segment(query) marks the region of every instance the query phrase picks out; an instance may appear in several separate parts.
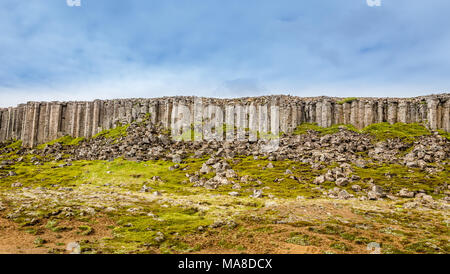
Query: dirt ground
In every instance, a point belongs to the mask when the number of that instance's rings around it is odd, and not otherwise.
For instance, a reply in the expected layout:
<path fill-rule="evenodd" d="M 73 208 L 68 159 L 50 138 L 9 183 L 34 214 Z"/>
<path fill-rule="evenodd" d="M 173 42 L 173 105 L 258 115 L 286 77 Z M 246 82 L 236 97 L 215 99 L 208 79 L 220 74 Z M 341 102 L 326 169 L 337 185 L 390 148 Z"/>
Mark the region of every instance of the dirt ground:
<path fill-rule="evenodd" d="M 102 238 L 111 236 L 111 230 L 107 228 L 110 225 L 114 225 L 112 221 L 106 218 L 98 219 L 94 224 L 90 225 L 93 229 L 93 233 L 90 235 L 81 235 L 78 229 L 74 228 L 86 224 L 78 221 L 65 221 L 60 223 L 60 225 L 68 227 L 73 227 L 74 229 L 68 231 L 64 231 L 56 233 L 48 229 L 44 229 L 45 223 L 38 227 L 36 233 L 30 233 L 16 223 L 9 220 L 3 217 L 0 217 L 0 254 L 32 254 L 55 253 L 70 253 L 70 251 L 66 250 L 68 244 L 72 242 L 89 241 L 94 241 Z M 37 238 L 43 239 L 45 243 L 41 245 L 35 242 Z"/>

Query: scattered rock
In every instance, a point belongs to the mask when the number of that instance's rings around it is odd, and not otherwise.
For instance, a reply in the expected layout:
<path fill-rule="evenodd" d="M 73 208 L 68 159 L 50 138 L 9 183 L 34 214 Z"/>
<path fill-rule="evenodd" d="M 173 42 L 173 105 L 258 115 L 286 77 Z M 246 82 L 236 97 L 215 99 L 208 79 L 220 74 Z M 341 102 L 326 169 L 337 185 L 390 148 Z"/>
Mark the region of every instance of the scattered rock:
<path fill-rule="evenodd" d="M 165 235 L 161 232 L 157 232 L 155 237 L 154 239 L 156 243 L 160 243 L 164 241 L 165 239 Z"/>
<path fill-rule="evenodd" d="M 347 178 L 338 178 L 336 181 L 336 185 L 342 187 L 347 185 L 348 183 L 349 182 Z"/>
<path fill-rule="evenodd" d="M 413 191 L 409 191 L 408 189 L 404 188 L 399 191 L 398 196 L 405 198 L 414 198 L 415 194 Z"/>
<path fill-rule="evenodd" d="M 8 176 L 15 176 L 18 174 L 16 172 L 12 171 L 11 170 L 8 174 Z"/>
<path fill-rule="evenodd" d="M 325 178 L 324 175 L 319 175 L 321 176 L 316 177 L 313 182 L 313 184 L 321 184 L 325 182 Z"/>
<path fill-rule="evenodd" d="M 350 194 L 345 190 L 341 190 L 338 194 L 338 199 L 348 199 L 353 197 L 354 196 Z"/>
<path fill-rule="evenodd" d="M 362 188 L 361 187 L 361 186 L 356 184 L 351 186 L 352 190 L 356 192 L 360 192 Z"/>
<path fill-rule="evenodd" d="M 11 186 L 12 187 L 22 187 L 23 186 L 22 183 L 18 182 L 14 182 L 16 183 L 12 183 Z"/>
<path fill-rule="evenodd" d="M 251 194 L 250 197 L 256 198 L 260 198 L 264 195 L 263 194 L 262 190 L 254 189 L 252 196 Z"/>

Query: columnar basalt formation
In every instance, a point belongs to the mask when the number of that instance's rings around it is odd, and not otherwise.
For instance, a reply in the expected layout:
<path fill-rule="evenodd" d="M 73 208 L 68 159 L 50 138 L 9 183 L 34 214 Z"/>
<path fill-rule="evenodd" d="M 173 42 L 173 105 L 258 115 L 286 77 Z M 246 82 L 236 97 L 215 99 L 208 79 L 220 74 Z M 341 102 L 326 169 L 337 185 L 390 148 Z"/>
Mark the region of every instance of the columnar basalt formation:
<path fill-rule="evenodd" d="M 275 106 L 279 106 L 279 131 L 290 132 L 302 123 L 316 123 L 321 126 L 326 127 L 336 124 L 351 124 L 358 128 L 362 128 L 373 123 L 385 122 L 394 123 L 398 122 L 409 123 L 421 122 L 433 130 L 441 129 L 445 131 L 450 131 L 450 93 L 410 98 L 359 98 L 348 100 L 344 98 L 324 97 L 312 97 L 306 98 L 282 95 L 232 99 L 203 98 L 191 97 L 168 97 L 143 99 L 96 100 L 92 102 L 30 102 L 13 107 L 0 109 L 0 141 L 15 139 L 20 139 L 27 148 L 67 135 L 75 137 L 90 137 L 105 129 L 110 129 L 120 124 L 129 123 L 150 114 L 151 123 L 160 124 L 169 129 L 174 122 L 183 118 L 180 110 L 187 107 L 191 113 L 189 118 L 194 126 L 208 118 L 220 116 L 226 126 L 235 125 L 238 129 L 237 136 L 240 136 L 239 128 L 249 128 L 251 132 L 269 130 L 273 121 L 269 117 L 276 114 L 270 110 Z M 203 108 L 208 110 L 208 117 L 203 113 L 195 113 L 194 103 L 203 105 Z"/>

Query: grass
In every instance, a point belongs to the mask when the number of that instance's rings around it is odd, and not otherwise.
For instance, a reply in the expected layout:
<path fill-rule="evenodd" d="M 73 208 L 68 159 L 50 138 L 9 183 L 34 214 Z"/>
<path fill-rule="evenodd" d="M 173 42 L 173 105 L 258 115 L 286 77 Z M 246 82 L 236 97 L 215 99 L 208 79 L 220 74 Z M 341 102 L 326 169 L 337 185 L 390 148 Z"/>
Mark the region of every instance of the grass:
<path fill-rule="evenodd" d="M 360 132 L 369 134 L 375 137 L 377 141 L 382 141 L 388 139 L 393 139 L 397 138 L 401 139 L 406 142 L 413 142 L 418 137 L 432 134 L 427 128 L 420 124 L 416 123 L 409 124 L 401 123 L 390 124 L 386 122 L 382 122 L 384 123 L 380 123 L 369 125 Z"/>
<path fill-rule="evenodd" d="M 435 196 L 433 192 L 435 188 L 447 180 L 450 176 L 450 168 L 447 164 L 443 170 L 432 175 L 423 172 L 419 169 L 413 168 L 409 168 L 405 166 L 397 164 L 379 164 L 372 164 L 367 167 L 369 168 L 362 168 L 355 166 L 353 168 L 355 174 L 361 177 L 361 180 L 357 183 L 364 188 L 369 186 L 364 183 L 364 182 L 372 179 L 376 185 L 383 187 L 387 191 L 394 193 L 398 193 L 402 188 L 406 188 L 412 191 L 424 190 L 428 194 Z M 385 177 L 387 173 L 393 174 L 392 178 Z"/>
<path fill-rule="evenodd" d="M 446 132 L 443 130 L 437 130 L 439 134 L 445 138 L 450 141 L 450 132 Z"/>
<path fill-rule="evenodd" d="M 278 234 L 278 230 L 271 227 L 275 221 L 284 218 L 277 208 L 264 208 L 269 195 L 274 195 L 270 199 L 283 206 L 285 201 L 294 202 L 297 196 L 312 198 L 321 196 L 321 190 L 314 189 L 316 185 L 311 184 L 315 177 L 324 173 L 325 169 L 313 170 L 309 164 L 287 160 L 281 161 L 270 161 L 263 157 L 259 158 L 237 156 L 227 161 L 240 177 L 246 175 L 253 179 L 246 183 L 233 179 L 242 188 L 233 190 L 231 184 L 212 190 L 192 186 L 185 174 L 195 174 L 208 158 L 195 159 L 187 158 L 178 169 L 170 171 L 169 167 L 174 165 L 171 161 L 156 160 L 137 162 L 120 158 L 113 161 L 73 161 L 71 166 L 58 167 L 62 162 L 44 162 L 37 166 L 29 162 L 32 155 L 25 155 L 23 160 L 1 170 L 0 176 L 14 170 L 18 175 L 3 177 L 0 182 L 0 193 L 15 195 L 21 192 L 44 187 L 54 192 L 60 187 L 67 187 L 84 194 L 95 195 L 113 192 L 135 198 L 132 202 L 115 202 L 116 211 L 106 212 L 96 209 L 114 222 L 110 227 L 113 236 L 93 242 L 82 242 L 83 252 L 95 252 L 96 248 L 106 253 L 181 253 L 201 250 L 197 242 L 189 244 L 183 240 L 197 234 L 200 226 L 204 228 L 200 237 L 212 237 L 220 230 L 225 236 L 218 244 L 223 248 L 239 251 L 252 251 L 247 244 L 230 242 L 231 236 L 246 225 L 252 225 L 252 233 Z M 353 223 L 348 224 L 326 219 L 318 220 L 304 216 L 305 221 L 294 221 L 283 228 L 297 231 L 280 237 L 280 241 L 305 246 L 325 247 L 341 254 L 360 250 L 373 241 L 382 243 L 381 239 L 390 244 L 382 244 L 384 253 L 449 253 L 446 235 L 448 230 L 441 216 L 426 215 L 402 208 L 404 200 L 391 202 L 389 211 L 351 209 L 351 213 L 362 217 L 375 228 L 373 235 L 357 229 Z M 353 173 L 361 177 L 356 183 L 366 190 L 371 186 L 366 182 L 370 180 L 393 194 L 404 188 L 414 191 L 422 190 L 436 198 L 442 198 L 444 194 L 434 194 L 434 189 L 450 178 L 450 168 L 446 162 L 442 170 L 432 174 L 416 169 L 397 164 L 369 163 L 365 169 L 352 165 Z M 51 214 L 57 209 L 73 205 L 76 219 L 83 221 L 93 220 L 91 216 L 79 217 L 80 208 L 102 201 L 67 200 L 41 205 L 36 202 L 27 205 L 34 210 L 32 217 L 40 220 L 39 224 L 21 227 L 33 235 L 39 235 L 39 226 L 50 231 L 95 236 L 100 233 L 88 225 L 74 225 L 74 229 L 59 225 L 64 217 Z M 432 133 L 419 124 L 393 124 L 382 123 L 372 125 L 360 131 L 351 126 L 343 126 L 350 130 L 370 134 L 377 140 L 396 138 L 409 141 Z M 324 129 L 314 124 L 303 124 L 297 128 L 296 134 L 302 134 L 311 129 L 324 135 L 339 132 L 339 125 Z M 97 137 L 119 139 L 126 135 L 128 125 L 99 133 Z M 222 227 L 213 229 L 208 227 L 217 220 L 232 217 L 238 223 L 237 228 Z M 76 145 L 83 140 L 66 136 L 46 144 Z M 152 194 L 139 192 L 144 185 L 164 194 L 161 198 L 152 199 Z M 26 210 L 13 219 L 19 223 L 30 223 L 31 216 L 25 214 Z M 249 198 L 254 188 L 263 190 L 263 198 Z M 21 141 L 8 143 L 9 148 L 20 149 Z M 336 185 L 330 181 L 320 185 L 326 190 Z M 238 191 L 242 196 L 232 197 L 227 194 L 231 191 Z M 20 182 L 24 188 L 12 188 L 11 183 Z M 353 194 L 351 183 L 342 188 Z M 199 176 L 207 179 L 213 177 L 214 173 Z M 164 239 L 158 239 L 159 232 L 164 233 Z M 290 169 L 294 174 L 285 174 L 286 169 Z M 153 180 L 152 176 L 160 176 L 161 180 Z M 273 168 L 266 168 L 269 163 L 273 163 Z M 42 246 L 43 242 L 37 241 L 36 246 Z M 129 210 L 139 208 L 138 213 Z M 394 175 L 388 179 L 387 172 Z M 265 210 L 263 214 L 253 214 Z M 316 201 L 310 199 L 300 202 Z"/>
<path fill-rule="evenodd" d="M 350 103 L 358 99 L 359 98 L 353 97 L 348 97 L 350 98 L 345 98 L 339 101 L 336 101 L 338 102 L 336 103 L 341 105 L 345 103 Z"/>
<path fill-rule="evenodd" d="M 320 243 L 320 239 L 314 236 L 312 236 L 305 234 L 301 234 L 297 232 L 292 232 L 286 242 L 295 244 L 303 246 L 316 246 Z"/>
<path fill-rule="evenodd" d="M 311 197 L 317 195 L 318 191 L 312 189 L 311 184 L 315 177 L 319 176 L 321 171 L 311 170 L 310 165 L 292 161 L 276 161 L 272 162 L 266 159 L 262 159 L 254 160 L 253 157 L 241 157 L 239 163 L 233 164 L 231 163 L 232 168 L 237 172 L 239 176 L 248 175 L 254 180 L 248 183 L 240 183 L 241 187 L 239 191 L 245 193 L 256 186 L 261 188 L 266 186 L 266 189 L 262 193 L 266 195 L 270 194 L 280 198 L 295 198 L 298 196 Z M 286 169 L 290 169 L 293 173 L 292 175 L 285 174 Z M 301 182 L 290 177 L 293 175 L 301 179 Z M 269 163 L 273 164 L 274 168 L 265 168 Z M 284 179 L 280 182 L 275 182 L 276 179 Z M 231 185 L 224 187 L 229 187 L 229 191 L 231 191 Z M 263 184 L 258 185 L 258 181 Z"/>
<path fill-rule="evenodd" d="M 296 135 L 306 134 L 311 130 L 320 133 L 320 135 L 324 135 L 337 133 L 342 126 L 348 130 L 373 136 L 376 141 L 383 141 L 389 139 L 401 139 L 404 141 L 409 143 L 415 141 L 419 137 L 429 135 L 431 135 L 431 131 L 421 124 L 417 123 L 413 123 L 409 124 L 405 123 L 400 123 L 390 124 L 386 122 L 381 123 L 376 123 L 368 126 L 361 130 L 356 129 L 353 125 L 335 125 L 326 128 L 319 126 L 315 123 L 305 123 L 300 125 L 294 130 L 293 134 Z M 450 140 L 450 133 L 439 130 L 439 134 Z"/>
<path fill-rule="evenodd" d="M 21 148 L 22 146 L 22 141 L 20 140 L 18 140 L 13 142 L 4 148 L 9 149 L 11 149 L 16 150 Z"/>
<path fill-rule="evenodd" d="M 350 125 L 342 125 L 344 124 L 338 125 L 334 125 L 330 127 L 325 128 L 317 125 L 317 123 L 303 123 L 296 128 L 293 133 L 295 135 L 300 135 L 308 133 L 310 130 L 318 132 L 322 135 L 333 134 L 339 132 L 341 126 L 348 130 L 357 132 L 358 131 L 354 126 Z"/>
<path fill-rule="evenodd" d="M 72 145 L 79 145 L 80 143 L 81 142 L 85 140 L 85 138 L 83 137 L 74 138 L 68 135 L 62 137 L 51 141 L 37 146 L 36 148 L 39 149 L 43 149 L 48 145 L 53 145 L 57 143 L 58 143 L 65 146 Z"/>
<path fill-rule="evenodd" d="M 93 233 L 93 231 L 92 227 L 91 227 L 87 225 L 81 225 L 83 226 L 79 226 L 78 229 L 80 230 L 80 234 L 83 235 L 89 235 Z"/>
<path fill-rule="evenodd" d="M 104 130 L 97 134 L 93 136 L 93 138 L 97 138 L 102 137 L 109 139 L 113 139 L 115 140 L 121 137 L 126 137 L 127 135 L 127 130 L 129 126 L 129 124 L 124 124 L 126 125 L 120 125 L 112 129 L 106 130 Z"/>

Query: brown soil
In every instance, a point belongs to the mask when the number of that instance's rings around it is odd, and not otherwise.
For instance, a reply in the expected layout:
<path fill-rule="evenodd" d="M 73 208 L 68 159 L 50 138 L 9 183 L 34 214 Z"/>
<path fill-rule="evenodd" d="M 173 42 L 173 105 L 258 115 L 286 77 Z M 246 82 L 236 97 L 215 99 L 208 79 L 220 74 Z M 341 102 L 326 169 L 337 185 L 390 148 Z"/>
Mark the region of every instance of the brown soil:
<path fill-rule="evenodd" d="M 0 254 L 40 254 L 52 252 L 61 253 L 69 253 L 66 249 L 67 244 L 71 242 L 77 242 L 87 240 L 92 242 L 107 237 L 111 237 L 111 229 L 108 228 L 109 225 L 115 225 L 112 221 L 106 218 L 98 218 L 93 222 L 87 223 L 74 220 L 66 220 L 60 221 L 58 225 L 73 228 L 69 231 L 55 232 L 45 228 L 45 223 L 32 227 L 37 231 L 35 234 L 26 232 L 24 228 L 17 224 L 0 216 Z M 88 225 L 93 228 L 93 232 L 89 235 L 81 235 L 78 227 L 82 225 Z M 46 241 L 42 246 L 37 246 L 34 242 L 38 237 Z"/>

